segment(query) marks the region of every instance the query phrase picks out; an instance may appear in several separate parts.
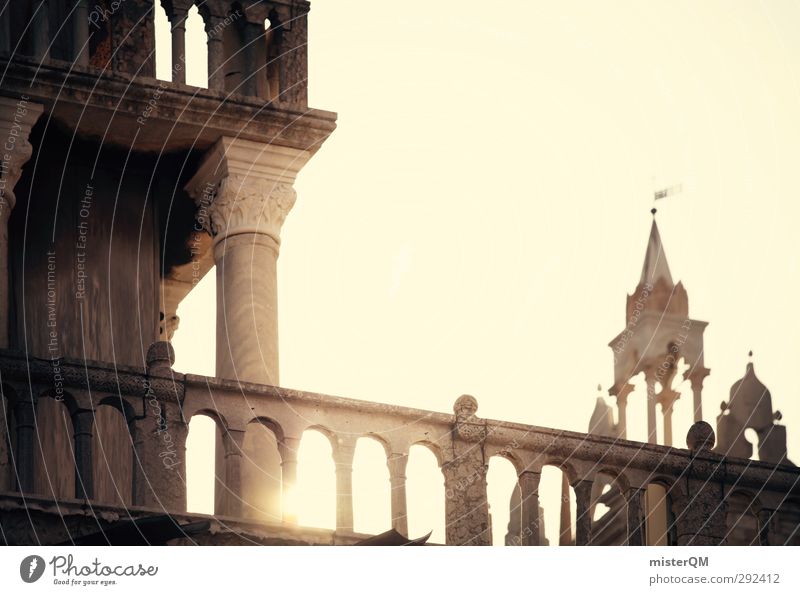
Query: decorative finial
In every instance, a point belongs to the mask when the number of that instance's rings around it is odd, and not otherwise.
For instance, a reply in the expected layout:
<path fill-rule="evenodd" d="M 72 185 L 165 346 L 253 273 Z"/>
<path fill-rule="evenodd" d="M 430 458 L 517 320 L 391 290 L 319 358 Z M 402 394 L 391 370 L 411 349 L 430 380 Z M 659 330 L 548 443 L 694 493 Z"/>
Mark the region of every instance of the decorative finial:
<path fill-rule="evenodd" d="M 598 392 L 602 392 L 602 389 L 601 384 L 598 383 L 597 388 Z"/>
<path fill-rule="evenodd" d="M 748 354 L 749 357 L 752 362 L 753 352 L 751 349 Z"/>
<path fill-rule="evenodd" d="M 654 206 L 650 211 L 654 218 L 657 212 L 657 209 Z"/>

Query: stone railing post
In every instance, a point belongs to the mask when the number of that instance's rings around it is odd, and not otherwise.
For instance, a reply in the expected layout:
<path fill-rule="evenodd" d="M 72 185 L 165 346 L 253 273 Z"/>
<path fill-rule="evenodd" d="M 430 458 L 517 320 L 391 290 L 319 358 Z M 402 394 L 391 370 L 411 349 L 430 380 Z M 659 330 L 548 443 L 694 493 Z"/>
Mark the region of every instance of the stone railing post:
<path fill-rule="evenodd" d="M 591 498 L 593 481 L 588 479 L 583 479 L 575 482 L 572 486 L 574 490 L 576 499 L 576 506 L 575 545 L 591 545 Z"/>
<path fill-rule="evenodd" d="M 709 479 L 694 479 L 692 467 L 699 463 L 694 459 L 701 455 L 711 455 L 715 440 L 714 431 L 708 423 L 700 421 L 693 424 L 687 435 L 687 445 L 692 454 L 685 476 L 673 485 L 670 494 L 673 504 L 673 512 L 676 518 L 677 538 L 677 546 L 690 545 L 701 546 L 710 545 L 725 545 L 727 532 L 726 522 L 727 510 L 723 488 L 720 482 Z M 716 467 L 715 463 L 707 463 Z"/>
<path fill-rule="evenodd" d="M 155 394 L 149 386 L 145 396 L 144 414 L 134 420 L 134 443 L 135 447 L 134 478 L 134 504 L 174 512 L 184 512 L 186 508 L 186 472 L 185 457 L 188 426 L 183 419 L 177 404 L 169 403 Z"/>
<path fill-rule="evenodd" d="M 351 440 L 343 440 L 337 445 L 333 454 L 335 465 L 337 494 L 336 499 L 336 530 L 343 532 L 352 532 L 354 523 L 353 516 L 353 492 L 352 481 L 353 461 L 355 449 L 355 442 Z"/>
<path fill-rule="evenodd" d="M 186 188 L 198 205 L 198 222 L 214 237 L 214 254 L 217 278 L 217 377 L 274 385 L 279 384 L 277 293 L 277 260 L 279 252 L 281 227 L 297 197 L 293 185 L 297 173 L 310 157 L 309 152 L 223 136 L 211 150 Z"/>
<path fill-rule="evenodd" d="M 759 545 L 764 546 L 770 545 L 770 524 L 775 514 L 775 511 L 769 509 L 763 508 L 757 513 L 759 533 Z"/>
<path fill-rule="evenodd" d="M 282 518 L 285 523 L 296 524 L 297 520 L 296 494 L 295 490 L 297 479 L 298 453 L 301 438 L 285 437 L 279 446 L 281 459 L 282 477 Z"/>
<path fill-rule="evenodd" d="M 34 468 L 36 431 L 35 408 L 35 401 L 29 393 L 24 395 L 20 395 L 14 404 L 14 417 L 16 425 L 16 448 L 14 452 L 17 490 L 28 495 L 33 492 L 35 472 Z"/>
<path fill-rule="evenodd" d="M 30 25 L 28 29 L 28 34 L 31 39 L 31 50 L 34 58 L 43 61 L 49 58 L 50 35 L 49 8 L 49 0 L 39 0 L 39 2 L 34 2 L 33 12 Z"/>
<path fill-rule="evenodd" d="M 31 129 L 42 113 L 43 106 L 31 102 L 24 96 L 17 100 L 0 96 L 0 181 L 0 348 L 9 347 L 10 304 L 8 227 L 10 215 L 16 203 L 14 188 L 20 178 L 23 166 L 29 159 L 32 153 L 32 147 L 29 140 Z M 10 9 L 4 10 L 7 14 Z"/>
<path fill-rule="evenodd" d="M 404 453 L 391 453 L 387 459 L 387 464 L 390 476 L 391 502 L 391 510 L 392 528 L 402 535 L 408 536 L 407 500 L 406 485 L 406 471 L 408 459 L 408 454 Z"/>
<path fill-rule="evenodd" d="M 74 433 L 75 463 L 75 497 L 79 499 L 92 499 L 94 495 L 93 484 L 93 455 L 92 446 L 94 411 L 89 409 L 80 409 L 72 414 L 72 418 Z"/>
<path fill-rule="evenodd" d="M 484 444 L 486 437 L 486 424 L 476 416 L 477 402 L 473 396 L 465 395 L 458 398 L 454 406 L 455 420 L 452 435 L 453 444 L 452 457 L 444 463 L 446 506 L 446 541 L 448 545 L 491 545 L 492 541 L 489 517 L 486 484 L 486 475 L 487 465 L 484 452 Z"/>
<path fill-rule="evenodd" d="M 225 87 L 224 58 L 223 31 L 227 25 L 224 18 L 213 15 L 209 15 L 206 20 L 206 31 L 208 38 L 207 46 L 208 50 L 208 83 L 209 89 L 223 91 Z"/>
<path fill-rule="evenodd" d="M 242 455 L 245 436 L 245 431 L 228 428 L 223 442 L 225 446 L 224 473 L 224 490 L 222 491 L 221 514 L 225 516 L 236 517 L 242 517 Z"/>
<path fill-rule="evenodd" d="M 89 29 L 88 0 L 74 0 L 75 8 L 72 14 L 71 20 L 72 30 L 72 58 L 74 63 L 83 66 L 87 66 L 89 62 Z"/>
<path fill-rule="evenodd" d="M 644 545 L 644 528 L 645 524 L 644 517 L 644 508 L 643 506 L 646 488 L 630 488 L 625 496 L 627 504 L 627 546 L 640 546 Z"/>
<path fill-rule="evenodd" d="M 518 476 L 518 481 L 521 497 L 521 531 L 520 535 L 522 545 L 529 546 L 540 546 L 540 540 L 539 495 L 539 485 L 542 473 L 525 470 Z"/>
<path fill-rule="evenodd" d="M 187 0 L 173 0 L 171 12 L 167 11 L 167 15 L 169 19 L 171 27 L 172 67 L 171 69 L 172 75 L 171 79 L 173 83 L 181 83 L 185 84 L 186 80 L 185 66 L 186 50 L 185 42 L 186 22 L 188 11 L 191 6 L 191 2 Z"/>

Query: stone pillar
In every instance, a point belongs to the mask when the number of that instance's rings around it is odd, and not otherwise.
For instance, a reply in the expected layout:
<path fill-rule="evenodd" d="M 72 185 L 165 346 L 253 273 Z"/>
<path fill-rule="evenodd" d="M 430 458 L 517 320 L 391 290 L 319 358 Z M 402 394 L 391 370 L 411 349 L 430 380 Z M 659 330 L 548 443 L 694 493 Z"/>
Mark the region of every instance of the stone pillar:
<path fill-rule="evenodd" d="M 5 53 L 10 53 L 11 48 L 10 15 L 10 2 L 0 14 L 0 52 Z"/>
<path fill-rule="evenodd" d="M 266 64 L 267 63 L 264 25 L 263 20 L 259 23 L 244 23 L 243 27 L 245 47 L 243 49 L 245 57 L 245 64 L 244 83 L 240 89 L 243 94 L 269 99 L 269 88 L 267 83 Z"/>
<path fill-rule="evenodd" d="M 759 545 L 764 546 L 770 545 L 770 524 L 775 514 L 775 511 L 769 509 L 763 508 L 757 513 L 759 532 Z"/>
<path fill-rule="evenodd" d="M 694 418 L 694 422 L 702 421 L 702 389 L 704 378 L 704 376 L 692 376 L 690 379 L 693 396 Z"/>
<path fill-rule="evenodd" d="M 674 408 L 674 404 L 681 394 L 679 393 L 665 388 L 659 396 L 659 401 L 662 407 L 663 423 L 663 445 L 668 446 L 673 446 L 672 425 L 672 417 Z"/>
<path fill-rule="evenodd" d="M 16 425 L 16 447 L 14 455 L 17 491 L 28 494 L 33 493 L 35 472 L 34 467 L 36 431 L 35 424 L 35 403 L 31 395 L 27 394 L 18 398 L 14 405 L 14 417 Z"/>
<path fill-rule="evenodd" d="M 75 498 L 91 500 L 94 496 L 93 481 L 93 457 L 92 446 L 94 411 L 83 409 L 73 412 L 72 419 L 74 434 L 75 462 Z"/>
<path fill-rule="evenodd" d="M 283 521 L 292 524 L 297 524 L 297 514 L 295 489 L 297 478 L 298 452 L 301 439 L 285 437 L 279 446 L 281 458 L 282 478 L 282 509 Z"/>
<path fill-rule="evenodd" d="M 32 153 L 32 147 L 28 140 L 32 128 L 42 113 L 43 106 L 31 102 L 24 96 L 18 100 L 5 97 L 0 97 L 0 163 L 0 348 L 9 348 L 9 309 L 10 301 L 8 247 L 8 224 L 11 212 L 16 203 L 14 188 L 20 178 L 24 164 L 28 161 Z"/>
<path fill-rule="evenodd" d="M 530 471 L 523 471 L 519 476 L 518 481 L 521 497 L 521 526 L 520 530 L 521 544 L 527 546 L 540 546 L 540 538 L 539 499 L 539 485 L 542 473 Z"/>
<path fill-rule="evenodd" d="M 49 0 L 41 0 L 33 4 L 33 11 L 30 24 L 28 31 L 32 56 L 41 61 L 49 59 L 50 32 L 49 15 Z"/>
<path fill-rule="evenodd" d="M 242 453 L 245 435 L 245 430 L 228 429 L 223 443 L 225 444 L 224 476 L 225 488 L 222 493 L 221 514 L 225 516 L 236 517 L 242 517 L 242 478 L 241 467 Z"/>
<path fill-rule="evenodd" d="M 486 424 L 476 416 L 477 402 L 473 396 L 464 395 L 458 398 L 454 406 L 455 420 L 452 436 L 453 444 L 452 458 L 446 461 L 443 466 L 445 478 L 446 504 L 446 544 L 451 545 L 491 545 L 492 541 L 489 517 L 486 484 L 487 463 L 484 454 L 484 443 L 486 436 Z"/>
<path fill-rule="evenodd" d="M 337 493 L 336 500 L 336 530 L 343 532 L 353 532 L 353 494 L 352 481 L 353 461 L 356 443 L 347 441 L 337 445 L 334 455 Z"/>
<path fill-rule="evenodd" d="M 573 484 L 576 500 L 576 539 L 575 544 L 579 546 L 584 545 L 591 545 L 591 496 L 593 484 L 592 480 L 585 479 L 577 481 Z"/>
<path fill-rule="evenodd" d="M 652 444 L 657 444 L 657 429 L 656 402 L 655 385 L 656 379 L 653 370 L 646 370 L 645 375 L 647 395 L 647 419 L 648 437 L 647 441 Z"/>
<path fill-rule="evenodd" d="M 156 395 L 155 391 L 148 385 L 145 396 L 144 414 L 134 419 L 134 442 L 136 459 L 133 470 L 134 480 L 134 504 L 172 512 L 186 512 L 186 472 L 185 457 L 188 426 L 182 418 L 178 405 Z"/>
<path fill-rule="evenodd" d="M 646 488 L 630 488 L 625 496 L 627 504 L 627 546 L 644 546 L 644 509 L 643 505 Z"/>
<path fill-rule="evenodd" d="M 694 423 L 687 435 L 687 445 L 692 454 L 689 468 L 679 482 L 675 483 L 670 491 L 677 528 L 677 546 L 692 545 L 699 546 L 718 545 L 725 545 L 727 538 L 727 505 L 725 501 L 723 485 L 718 481 L 693 478 L 692 468 L 699 463 L 695 457 L 712 454 L 715 438 L 714 431 L 708 423 L 702 421 Z M 708 462 L 711 469 L 718 468 L 718 464 Z"/>
<path fill-rule="evenodd" d="M 88 5 L 88 0 L 75 0 L 75 8 L 72 14 L 72 25 L 73 53 L 72 57 L 75 64 L 82 66 L 88 66 L 89 62 L 89 28 Z"/>
<path fill-rule="evenodd" d="M 391 518 L 392 528 L 402 535 L 408 537 L 407 499 L 406 484 L 406 471 L 408 459 L 408 454 L 402 453 L 391 453 L 387 459 L 387 465 L 389 469 L 390 476 L 391 496 Z"/>
<path fill-rule="evenodd" d="M 628 395 L 632 392 L 635 387 L 631 384 L 627 383 L 622 386 L 616 396 L 618 412 L 618 418 L 617 433 L 620 438 L 626 439 L 627 433 L 627 420 L 626 411 L 628 399 Z"/>
<path fill-rule="evenodd" d="M 180 83 L 185 84 L 186 80 L 185 73 L 185 54 L 186 52 L 185 41 L 186 19 L 190 5 L 183 6 L 183 3 L 174 1 L 172 5 L 172 12 L 168 15 L 171 25 L 172 68 L 171 69 L 172 75 L 171 79 L 173 83 Z"/>
<path fill-rule="evenodd" d="M 208 47 L 208 83 L 209 89 L 223 91 L 225 87 L 224 58 L 223 31 L 225 26 L 223 17 L 209 15 L 206 21 L 206 32 L 208 36 L 207 49 Z"/>
<path fill-rule="evenodd" d="M 223 136 L 210 151 L 186 189 L 198 204 L 198 220 L 213 237 L 217 279 L 217 376 L 241 381 L 279 385 L 277 310 L 277 260 L 279 252 L 281 227 L 296 198 L 293 184 L 297 173 L 310 157 L 309 152 Z"/>

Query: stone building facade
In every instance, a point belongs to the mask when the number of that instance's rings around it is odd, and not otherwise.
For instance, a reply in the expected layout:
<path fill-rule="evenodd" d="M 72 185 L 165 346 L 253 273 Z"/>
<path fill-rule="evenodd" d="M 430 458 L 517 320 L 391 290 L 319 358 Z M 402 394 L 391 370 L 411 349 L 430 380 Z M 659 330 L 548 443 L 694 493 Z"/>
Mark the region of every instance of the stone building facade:
<path fill-rule="evenodd" d="M 452 415 L 280 388 L 278 372 L 277 273 L 281 226 L 296 201 L 295 178 L 336 127 L 336 114 L 307 106 L 307 2 L 300 0 L 226 1 L 162 0 L 171 28 L 172 81 L 156 80 L 153 0 L 14 0 L 0 16 L 0 137 L 3 147 L 0 198 L 0 539 L 7 544 L 138 543 L 203 544 L 353 544 L 368 538 L 353 532 L 352 466 L 356 439 L 368 435 L 384 445 L 391 484 L 391 529 L 407 537 L 406 466 L 411 445 L 424 444 L 434 451 L 445 480 L 447 543 L 457 545 L 491 544 L 491 520 L 486 493 L 486 472 L 491 456 L 511 460 L 519 476 L 509 543 L 543 544 L 538 486 L 544 465 L 560 467 L 576 496 L 575 542 L 580 545 L 603 542 L 591 512 L 602 497 L 595 487 L 606 481 L 618 503 L 617 543 L 647 544 L 648 486 L 657 483 L 668 496 L 675 544 L 726 543 L 730 503 L 755 516 L 759 544 L 796 543 L 800 512 L 799 470 L 785 461 L 746 461 L 746 447 L 736 438 L 748 400 L 732 397 L 718 434 L 739 450 L 715 452 L 713 433 L 700 414 L 684 448 L 627 441 L 620 429 L 583 434 L 480 418 L 474 397 L 458 397 Z M 336 469 L 337 499 L 336 530 L 299 527 L 291 506 L 300 437 L 311 427 L 330 438 Z M 176 373 L 170 340 L 178 324 L 177 306 L 212 269 L 217 278 L 217 364 L 215 378 Z M 214 516 L 187 513 L 185 452 L 189 421 L 200 414 L 216 423 Z M 194 6 L 203 20 L 207 36 L 209 82 L 202 89 L 185 84 L 186 20 Z M 252 438 L 254 430 L 267 432 L 275 450 L 269 456 L 279 472 L 267 481 L 249 463 L 267 441 Z M 639 370 L 622 357 L 612 393 L 623 403 L 629 375 Z M 756 430 L 764 434 L 765 452 L 779 452 L 780 435 L 759 415 Z M 694 322 L 682 352 L 702 354 L 702 323 Z M 680 298 L 669 305 L 675 334 L 687 312 Z M 668 274 L 654 283 L 653 296 L 673 290 Z M 653 399 L 668 410 L 673 394 L 653 391 Z M 693 368 L 693 386 L 707 374 L 700 357 Z M 283 504 L 265 512 L 259 501 L 268 497 Z M 646 374 L 653 376 L 657 353 L 648 354 Z"/>

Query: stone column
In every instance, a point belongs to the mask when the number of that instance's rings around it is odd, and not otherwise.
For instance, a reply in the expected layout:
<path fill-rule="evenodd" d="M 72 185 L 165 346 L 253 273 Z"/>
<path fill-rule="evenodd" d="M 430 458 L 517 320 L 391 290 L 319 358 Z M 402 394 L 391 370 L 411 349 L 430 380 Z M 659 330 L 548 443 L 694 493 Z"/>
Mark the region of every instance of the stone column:
<path fill-rule="evenodd" d="M 404 453 L 391 453 L 387 459 L 387 465 L 389 469 L 390 476 L 391 496 L 391 516 L 392 528 L 402 535 L 408 537 L 407 499 L 406 484 L 406 471 L 408 459 L 408 454 Z"/>
<path fill-rule="evenodd" d="M 17 490 L 28 495 L 33 492 L 35 472 L 34 467 L 36 431 L 35 424 L 35 403 L 30 394 L 20 395 L 14 406 L 14 417 L 16 425 L 16 447 L 14 454 Z"/>
<path fill-rule="evenodd" d="M 657 444 L 657 427 L 656 404 L 655 384 L 656 380 L 654 370 L 646 370 L 645 375 L 647 395 L 647 419 L 648 437 L 647 441 L 652 444 Z"/>
<path fill-rule="evenodd" d="M 49 15 L 49 0 L 41 0 L 33 4 L 33 11 L 30 24 L 28 31 L 32 56 L 41 61 L 49 59 L 50 32 Z"/>
<path fill-rule="evenodd" d="M 617 432 L 619 437 L 626 440 L 627 432 L 627 420 L 626 411 L 628 399 L 628 395 L 633 391 L 634 387 L 633 384 L 625 383 L 619 391 L 616 396 L 618 411 L 618 421 Z"/>
<path fill-rule="evenodd" d="M 72 418 L 74 433 L 75 463 L 75 498 L 91 500 L 94 496 L 93 481 L 93 461 L 92 444 L 94 411 L 82 409 L 73 413 Z"/>
<path fill-rule="evenodd" d="M 591 505 L 591 497 L 593 481 L 587 479 L 578 481 L 573 484 L 576 500 L 576 545 L 591 545 L 591 524 L 592 520 L 590 511 Z"/>
<path fill-rule="evenodd" d="M 282 509 L 283 521 L 292 524 L 297 524 L 297 516 L 295 488 L 297 479 L 298 453 L 301 438 L 295 438 L 285 437 L 279 446 L 281 458 L 282 478 Z"/>
<path fill-rule="evenodd" d="M 702 421 L 702 391 L 704 376 L 692 376 L 690 379 L 693 396 L 694 418 L 694 422 Z"/>
<path fill-rule="evenodd" d="M 518 480 L 521 496 L 521 532 L 520 534 L 522 545 L 529 546 L 540 546 L 539 494 L 538 490 L 541 477 L 541 473 L 530 471 L 523 471 L 519 476 Z"/>
<path fill-rule="evenodd" d="M 627 510 L 627 546 L 640 546 L 644 545 L 644 509 L 643 505 L 646 488 L 630 488 L 626 494 Z"/>
<path fill-rule="evenodd" d="M 455 422 L 452 434 L 453 446 L 452 457 L 443 464 L 445 479 L 446 503 L 446 544 L 451 545 L 491 545 L 492 541 L 490 526 L 486 486 L 487 464 L 484 455 L 484 443 L 486 436 L 486 424 L 476 416 L 477 402 L 473 396 L 464 395 L 458 398 L 454 406 Z"/>
<path fill-rule="evenodd" d="M 223 17 L 209 15 L 206 22 L 206 32 L 208 36 L 207 49 L 208 47 L 208 83 L 209 89 L 223 91 L 225 87 L 224 58 L 223 31 L 225 26 Z"/>
<path fill-rule="evenodd" d="M 11 212 L 16 203 L 14 188 L 20 178 L 24 164 L 28 161 L 32 153 L 32 147 L 28 140 L 32 128 L 42 113 L 43 106 L 31 102 L 25 96 L 17 100 L 0 96 L 0 314 L 0 348 L 9 348 L 9 309 L 10 301 L 8 248 L 8 224 Z"/>
<path fill-rule="evenodd" d="M 662 407 L 663 425 L 663 445 L 668 446 L 673 446 L 672 425 L 672 417 L 674 408 L 674 404 L 680 396 L 680 393 L 665 388 L 659 396 L 659 401 Z"/>
<path fill-rule="evenodd" d="M 217 279 L 217 376 L 241 381 L 279 385 L 277 295 L 277 260 L 279 252 L 281 227 L 297 197 L 293 185 L 297 173 L 310 157 L 308 152 L 267 144 L 226 137 L 222 137 L 210 151 L 186 189 L 198 204 L 198 220 L 213 237 Z"/>
<path fill-rule="evenodd" d="M 87 66 L 89 62 L 89 28 L 88 5 L 88 0 L 75 0 L 75 8 L 72 14 L 73 60 L 74 63 L 83 66 Z"/>
<path fill-rule="evenodd" d="M 336 499 L 336 530 L 343 532 L 353 532 L 353 494 L 352 481 L 353 461 L 355 449 L 355 442 L 346 441 L 337 445 L 334 455 L 337 494 Z"/>
<path fill-rule="evenodd" d="M 5 53 L 9 53 L 11 49 L 10 17 L 10 2 L 0 15 L 0 52 Z"/>
<path fill-rule="evenodd" d="M 185 5 L 181 2 L 173 1 L 171 14 L 168 14 L 171 26 L 172 67 L 171 69 L 172 75 L 171 79 L 173 83 L 180 83 L 185 84 L 186 80 L 185 73 L 185 54 L 186 52 L 185 41 L 186 19 L 190 5 Z"/>
<path fill-rule="evenodd" d="M 268 99 L 269 89 L 267 82 L 266 68 L 267 60 L 263 19 L 260 23 L 244 23 L 243 27 L 245 48 L 243 48 L 245 59 L 244 83 L 239 91 L 244 94 Z"/>
<path fill-rule="evenodd" d="M 241 467 L 242 453 L 245 435 L 245 430 L 228 429 L 224 441 L 225 447 L 225 459 L 224 463 L 225 475 L 225 488 L 222 494 L 221 515 L 235 517 L 242 517 L 242 478 Z"/>
<path fill-rule="evenodd" d="M 775 511 L 769 509 L 763 508 L 758 512 L 757 519 L 758 517 L 759 537 L 759 545 L 764 546 L 770 545 L 770 524 L 775 514 Z"/>

